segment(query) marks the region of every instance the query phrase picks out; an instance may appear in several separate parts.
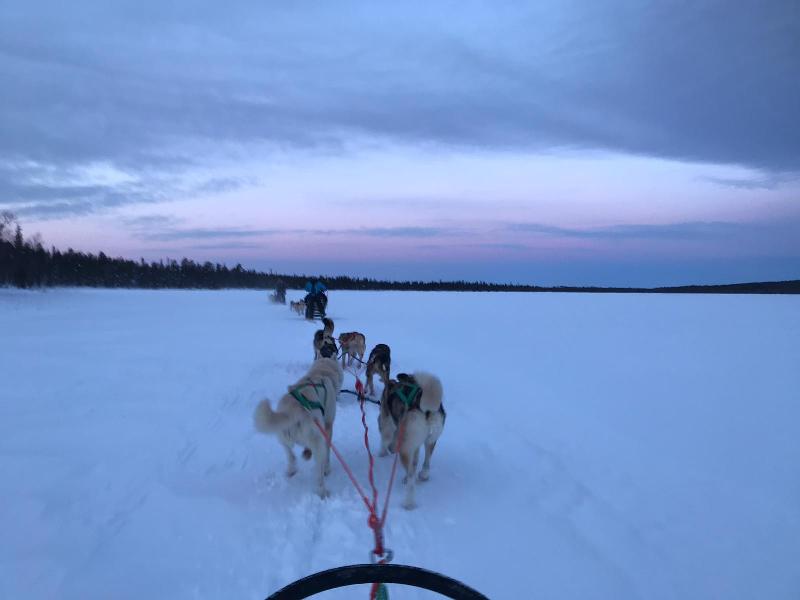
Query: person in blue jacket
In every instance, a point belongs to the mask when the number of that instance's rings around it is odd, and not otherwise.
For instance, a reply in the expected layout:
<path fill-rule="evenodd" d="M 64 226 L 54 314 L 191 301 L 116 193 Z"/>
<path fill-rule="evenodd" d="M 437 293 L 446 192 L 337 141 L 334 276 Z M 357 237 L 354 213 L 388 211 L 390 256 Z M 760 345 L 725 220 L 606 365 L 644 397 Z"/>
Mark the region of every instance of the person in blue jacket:
<path fill-rule="evenodd" d="M 306 295 L 304 300 L 306 305 L 306 319 L 313 319 L 314 315 L 315 309 L 324 317 L 326 312 L 327 303 L 328 299 L 326 295 L 327 288 L 323 282 L 317 281 L 314 283 L 307 281 L 305 287 Z"/>
<path fill-rule="evenodd" d="M 307 319 L 313 319 L 315 299 L 314 287 L 311 281 L 307 281 L 304 287 L 306 294 L 304 298 L 306 309 L 305 315 Z"/>
<path fill-rule="evenodd" d="M 328 299 L 326 294 L 327 288 L 322 281 L 316 281 L 314 288 L 316 299 L 317 304 L 319 311 L 323 317 L 325 316 Z"/>

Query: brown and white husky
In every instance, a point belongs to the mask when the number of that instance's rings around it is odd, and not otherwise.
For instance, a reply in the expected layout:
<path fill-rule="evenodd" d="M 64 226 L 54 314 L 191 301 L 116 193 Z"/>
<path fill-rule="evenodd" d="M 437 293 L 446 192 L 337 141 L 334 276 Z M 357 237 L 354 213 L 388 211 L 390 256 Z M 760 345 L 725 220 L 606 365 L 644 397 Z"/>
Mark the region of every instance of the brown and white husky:
<path fill-rule="evenodd" d="M 418 476 L 419 481 L 426 481 L 429 477 L 431 457 L 445 424 L 446 414 L 442 403 L 443 389 L 440 380 L 434 375 L 423 372 L 416 372 L 412 375 L 398 374 L 397 380 L 390 380 L 383 392 L 378 420 L 382 443 L 381 448 L 381 456 L 393 452 L 399 452 L 400 460 L 405 470 L 406 492 L 403 507 L 409 509 L 416 508 L 415 488 L 420 447 L 424 444 L 425 448 L 424 462 Z"/>
<path fill-rule="evenodd" d="M 306 375 L 295 384 L 280 399 L 274 411 L 268 399 L 262 400 L 257 406 L 254 413 L 254 424 L 256 429 L 263 433 L 277 434 L 287 456 L 288 464 L 286 473 L 290 478 L 298 471 L 293 446 L 298 444 L 304 447 L 303 458 L 308 459 L 314 456 L 317 474 L 317 493 L 324 499 L 328 494 L 323 477 L 330 472 L 330 449 L 326 440 L 315 423 L 322 427 L 330 440 L 333 434 L 333 426 L 336 414 L 336 399 L 343 383 L 343 372 L 336 358 L 316 359 Z"/>
<path fill-rule="evenodd" d="M 365 354 L 366 342 L 364 334 L 357 332 L 349 332 L 340 334 L 338 340 L 341 353 L 342 367 L 352 364 L 354 357 L 361 363 Z M 347 355 L 347 363 L 344 362 Z"/>

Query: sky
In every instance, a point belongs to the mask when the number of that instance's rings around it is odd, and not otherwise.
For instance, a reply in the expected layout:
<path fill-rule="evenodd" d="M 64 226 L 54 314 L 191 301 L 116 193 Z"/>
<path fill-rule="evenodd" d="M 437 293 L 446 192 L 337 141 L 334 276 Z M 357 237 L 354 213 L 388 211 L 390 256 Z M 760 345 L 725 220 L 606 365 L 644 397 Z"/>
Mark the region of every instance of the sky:
<path fill-rule="evenodd" d="M 0 208 L 15 212 L 27 234 L 40 233 L 46 245 L 152 260 L 187 257 L 265 270 L 407 279 L 463 279 L 555 285 L 659 285 L 800 279 L 800 4 L 796 0 L 652 2 L 606 0 L 514 2 L 240 2 L 84 1 L 76 3 L 0 0 Z"/>

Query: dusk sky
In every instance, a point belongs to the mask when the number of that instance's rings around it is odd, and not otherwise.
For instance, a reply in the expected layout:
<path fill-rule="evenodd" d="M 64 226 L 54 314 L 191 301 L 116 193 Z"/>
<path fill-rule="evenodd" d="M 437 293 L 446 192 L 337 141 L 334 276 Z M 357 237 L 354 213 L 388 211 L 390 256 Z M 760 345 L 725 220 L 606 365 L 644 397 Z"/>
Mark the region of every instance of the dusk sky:
<path fill-rule="evenodd" d="M 15 212 L 27 234 L 41 233 L 46 245 L 146 259 L 189 257 L 267 270 L 420 279 L 478 279 L 554 285 L 658 285 L 800 279 L 800 1 L 656 2 L 594 0 L 522 2 L 165 2 L 161 0 L 54 2 L 0 0 L 0 208 Z"/>

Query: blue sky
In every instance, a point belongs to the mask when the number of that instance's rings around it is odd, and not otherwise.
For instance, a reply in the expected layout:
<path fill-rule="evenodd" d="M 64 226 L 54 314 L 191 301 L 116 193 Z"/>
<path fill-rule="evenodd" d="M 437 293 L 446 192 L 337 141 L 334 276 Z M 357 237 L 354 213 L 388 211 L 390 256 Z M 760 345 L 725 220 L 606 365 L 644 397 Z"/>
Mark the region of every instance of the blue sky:
<path fill-rule="evenodd" d="M 563 285 L 650 285 L 800 278 L 800 10 L 796 2 L 400 2 L 187 3 L 133 2 L 30 3 L 5 0 L 0 31 L 0 207 L 16 212 L 28 232 L 40 231 L 47 243 L 138 258 L 191 257 L 267 269 L 409 278 L 461 278 Z"/>

